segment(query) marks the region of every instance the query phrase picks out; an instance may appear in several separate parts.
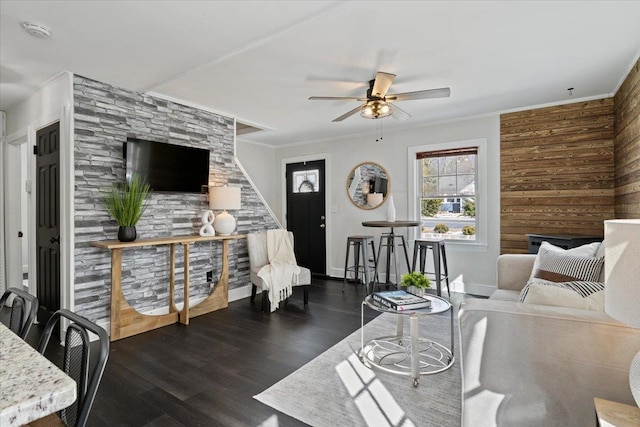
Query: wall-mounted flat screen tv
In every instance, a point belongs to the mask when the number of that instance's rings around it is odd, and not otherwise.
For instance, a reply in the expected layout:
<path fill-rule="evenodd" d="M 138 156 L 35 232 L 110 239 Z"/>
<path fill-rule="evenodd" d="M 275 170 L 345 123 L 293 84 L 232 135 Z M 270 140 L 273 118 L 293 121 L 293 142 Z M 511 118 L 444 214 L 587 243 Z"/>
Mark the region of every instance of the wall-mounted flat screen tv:
<path fill-rule="evenodd" d="M 127 138 L 124 149 L 124 153 L 126 161 L 126 176 L 128 181 L 135 174 L 145 178 L 153 191 L 162 192 L 201 192 L 202 186 L 208 184 L 210 151 L 206 149 L 196 148 L 132 138 Z"/>

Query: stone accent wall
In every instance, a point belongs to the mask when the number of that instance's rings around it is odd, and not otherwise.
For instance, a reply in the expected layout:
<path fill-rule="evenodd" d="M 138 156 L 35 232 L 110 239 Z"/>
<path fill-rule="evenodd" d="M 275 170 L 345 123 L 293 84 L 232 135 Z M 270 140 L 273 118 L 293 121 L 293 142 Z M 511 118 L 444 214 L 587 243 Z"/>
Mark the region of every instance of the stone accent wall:
<path fill-rule="evenodd" d="M 234 129 L 233 119 L 92 80 L 75 75 L 74 84 L 75 246 L 75 311 L 98 323 L 108 320 L 110 303 L 110 251 L 91 247 L 90 241 L 117 239 L 117 224 L 107 213 L 102 200 L 114 182 L 124 182 L 125 170 L 122 144 L 130 137 L 210 149 L 210 183 L 242 187 L 242 209 L 231 213 L 237 218 L 239 234 L 278 227 L 239 168 L 235 165 L 233 141 Z M 123 250 L 123 291 L 130 304 L 140 313 L 168 307 L 168 245 Z M 208 208 L 207 195 L 190 193 L 153 193 L 150 197 L 150 204 L 137 228 L 139 238 L 197 234 L 201 226 L 200 216 Z M 192 245 L 190 251 L 190 299 L 203 298 L 211 292 L 205 274 L 213 269 L 215 283 L 221 268 L 221 242 L 205 242 Z M 249 284 L 249 263 L 245 239 L 230 242 L 230 265 L 229 282 L 230 290 Z M 176 293 L 178 302 L 182 300 L 183 278 L 182 247 L 176 247 Z"/>

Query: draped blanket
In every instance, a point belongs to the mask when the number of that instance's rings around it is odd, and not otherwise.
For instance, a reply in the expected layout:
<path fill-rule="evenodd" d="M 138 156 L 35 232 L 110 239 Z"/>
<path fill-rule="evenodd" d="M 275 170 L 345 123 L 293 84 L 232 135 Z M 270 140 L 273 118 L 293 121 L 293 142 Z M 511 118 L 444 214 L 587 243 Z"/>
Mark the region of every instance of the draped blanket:
<path fill-rule="evenodd" d="M 268 294 L 271 306 L 271 312 L 275 311 L 278 307 L 280 302 L 284 300 L 290 296 L 292 292 L 292 284 L 295 278 L 300 273 L 300 269 L 297 265 L 291 241 L 287 230 L 279 229 L 267 230 L 267 255 L 269 263 L 263 267 L 258 271 L 258 275 L 267 285 L 269 290 Z"/>

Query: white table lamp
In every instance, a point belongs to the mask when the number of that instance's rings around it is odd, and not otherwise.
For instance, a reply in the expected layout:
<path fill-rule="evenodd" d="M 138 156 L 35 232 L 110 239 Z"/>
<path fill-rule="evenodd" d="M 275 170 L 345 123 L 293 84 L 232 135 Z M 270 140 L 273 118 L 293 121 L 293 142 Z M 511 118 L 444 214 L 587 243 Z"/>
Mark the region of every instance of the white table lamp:
<path fill-rule="evenodd" d="M 383 194 L 381 193 L 370 193 L 367 195 L 368 205 L 370 207 L 376 207 L 382 204 L 383 200 Z"/>
<path fill-rule="evenodd" d="M 216 210 L 223 210 L 223 212 L 215 216 L 214 227 L 216 234 L 225 236 L 227 235 L 231 235 L 236 228 L 236 221 L 234 217 L 227 212 L 227 210 L 236 210 L 241 208 L 241 192 L 239 187 L 217 187 L 209 186 L 209 204 L 211 209 Z"/>
<path fill-rule="evenodd" d="M 605 250 L 605 312 L 612 317 L 617 320 L 635 327 L 640 328 L 640 220 L 609 220 L 604 223 L 605 234 L 604 238 Z M 632 361 L 629 376 L 631 390 L 637 405 L 640 406 L 640 350 Z"/>

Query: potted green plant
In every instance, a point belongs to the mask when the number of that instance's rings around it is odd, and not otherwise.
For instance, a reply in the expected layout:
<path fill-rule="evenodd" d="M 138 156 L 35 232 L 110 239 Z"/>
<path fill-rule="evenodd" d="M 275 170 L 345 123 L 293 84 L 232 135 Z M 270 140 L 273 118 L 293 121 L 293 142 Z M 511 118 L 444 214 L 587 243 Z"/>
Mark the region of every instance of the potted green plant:
<path fill-rule="evenodd" d="M 108 213 L 115 219 L 119 226 L 118 235 L 118 240 L 122 242 L 130 242 L 135 240 L 137 235 L 135 226 L 138 222 L 149 204 L 147 198 L 150 192 L 150 187 L 145 180 L 137 175 L 134 175 L 130 181 L 128 180 L 123 184 L 114 183 L 110 191 L 105 198 L 104 202 Z"/>
<path fill-rule="evenodd" d="M 407 292 L 420 296 L 424 296 L 425 292 L 425 289 L 431 288 L 431 283 L 430 279 L 420 272 L 411 272 L 403 275 L 402 274 L 400 286 L 407 287 Z"/>

